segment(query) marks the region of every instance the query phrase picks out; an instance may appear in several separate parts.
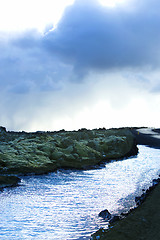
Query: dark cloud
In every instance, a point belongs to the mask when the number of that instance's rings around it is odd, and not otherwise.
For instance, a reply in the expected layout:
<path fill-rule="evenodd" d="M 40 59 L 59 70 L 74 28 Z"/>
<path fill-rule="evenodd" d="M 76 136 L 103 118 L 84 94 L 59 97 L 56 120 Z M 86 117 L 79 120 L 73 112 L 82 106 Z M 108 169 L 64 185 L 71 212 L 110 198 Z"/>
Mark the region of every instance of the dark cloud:
<path fill-rule="evenodd" d="M 134 0 L 129 2 L 127 6 L 120 5 L 116 8 L 112 8 L 102 7 L 96 0 L 88 1 L 77 0 L 74 5 L 68 7 L 63 16 L 56 29 L 45 36 L 43 43 L 44 48 L 47 49 L 50 54 L 57 55 L 64 61 L 74 65 L 75 70 L 78 74 L 82 74 L 91 69 L 101 70 L 108 69 L 130 67 L 130 68 L 147 66 L 156 67 L 160 62 L 160 32 L 159 28 L 160 18 L 159 11 L 160 3 L 156 1 L 145 0 L 141 1 Z"/>
<path fill-rule="evenodd" d="M 6 43 L 0 42 L 0 49 L 1 53 L 0 60 L 1 67 L 0 72 L 0 87 L 17 93 L 26 93 L 30 91 L 51 91 L 60 89 L 64 81 L 82 79 L 87 75 L 89 71 L 110 71 L 117 69 L 150 67 L 151 68 L 159 66 L 160 60 L 160 33 L 159 26 L 160 18 L 159 11 L 160 3 L 157 1 L 144 0 L 140 1 L 136 0 L 132 0 L 128 1 L 128 5 L 119 5 L 115 8 L 109 8 L 101 6 L 98 0 L 76 0 L 74 4 L 66 8 L 65 12 L 56 29 L 47 33 L 43 36 L 36 32 L 35 30 L 29 31 L 11 39 Z"/>
<path fill-rule="evenodd" d="M 0 72 L 0 85 L 1 91 L 7 91 L 22 94 L 30 92 L 46 91 L 50 91 L 59 90 L 64 79 L 64 76 L 67 77 L 69 73 L 69 69 L 66 65 L 61 63 L 56 57 L 52 56 L 44 51 L 41 47 L 41 43 L 42 37 L 39 33 L 39 35 L 32 31 L 33 32 L 28 32 L 16 38 L 8 40 L 7 46 L 4 42 L 1 42 L 0 47 L 1 54 L 0 59 L 0 63 L 1 67 Z"/>

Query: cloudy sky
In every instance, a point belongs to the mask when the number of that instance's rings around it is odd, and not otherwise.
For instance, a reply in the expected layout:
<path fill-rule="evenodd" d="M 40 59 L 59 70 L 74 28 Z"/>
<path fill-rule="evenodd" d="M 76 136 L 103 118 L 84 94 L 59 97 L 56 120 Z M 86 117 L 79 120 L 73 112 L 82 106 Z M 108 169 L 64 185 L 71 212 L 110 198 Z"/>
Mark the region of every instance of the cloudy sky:
<path fill-rule="evenodd" d="M 160 127 L 160 27 L 160 2 L 156 0 L 86 0 L 31 0 L 0 0 L 0 118 L 0 125 L 4 126 L 9 130 L 23 130 L 27 131 L 48 130 L 58 130 L 63 129 L 70 130 L 82 128 L 92 128 L 106 127 L 139 126 Z"/>

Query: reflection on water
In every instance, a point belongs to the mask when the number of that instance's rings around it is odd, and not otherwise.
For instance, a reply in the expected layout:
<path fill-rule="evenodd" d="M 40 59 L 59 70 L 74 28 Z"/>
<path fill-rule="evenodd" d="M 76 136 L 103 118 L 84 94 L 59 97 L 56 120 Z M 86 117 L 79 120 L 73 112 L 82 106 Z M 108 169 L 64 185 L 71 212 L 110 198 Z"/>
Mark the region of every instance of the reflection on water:
<path fill-rule="evenodd" d="M 35 239 L 68 240 L 73 239 L 77 240 L 88 239 L 91 234 L 101 227 L 107 227 L 106 223 L 98 218 L 98 213 L 107 208 L 111 213 L 115 213 L 127 207 L 128 208 L 134 204 L 134 197 L 141 194 L 141 189 L 146 188 L 151 185 L 152 179 L 158 177 L 160 166 L 160 150 L 148 148 L 144 146 L 139 146 L 140 152 L 138 156 L 122 161 L 114 161 L 106 165 L 105 168 L 83 171 L 74 171 L 64 170 L 49 174 L 48 175 L 23 177 L 22 183 L 20 187 L 10 189 L 6 189 L 0 193 L 0 239 L 6 240 Z"/>

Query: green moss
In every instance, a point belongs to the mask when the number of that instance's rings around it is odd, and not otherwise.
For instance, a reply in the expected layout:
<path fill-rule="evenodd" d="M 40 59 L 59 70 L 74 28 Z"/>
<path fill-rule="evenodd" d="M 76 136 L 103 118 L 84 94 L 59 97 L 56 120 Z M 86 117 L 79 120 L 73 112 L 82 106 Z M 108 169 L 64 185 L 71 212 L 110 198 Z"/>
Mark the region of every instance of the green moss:
<path fill-rule="evenodd" d="M 26 133 L 6 132 L 1 132 L 4 138 L 0 145 L 0 173 L 36 173 L 41 172 L 52 171 L 60 167 L 79 168 L 85 168 L 99 163 L 100 161 L 123 157 L 130 152 L 131 149 L 135 146 L 133 137 L 131 133 L 128 129 L 113 129 L 107 130 L 103 129 L 99 130 L 91 130 L 81 129 L 83 130 L 68 132 L 63 131 L 58 132 L 32 133 Z"/>

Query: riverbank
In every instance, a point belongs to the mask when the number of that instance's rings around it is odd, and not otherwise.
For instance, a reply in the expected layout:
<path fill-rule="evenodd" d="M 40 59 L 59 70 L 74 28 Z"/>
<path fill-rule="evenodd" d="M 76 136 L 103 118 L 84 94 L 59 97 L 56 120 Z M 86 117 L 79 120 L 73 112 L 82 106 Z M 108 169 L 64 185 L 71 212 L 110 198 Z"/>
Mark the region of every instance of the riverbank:
<path fill-rule="evenodd" d="M 147 196 L 145 200 L 140 206 L 130 213 L 124 219 L 114 223 L 109 230 L 101 229 L 94 234 L 91 239 L 96 240 L 96 239 L 105 240 L 144 240 L 160 240 L 160 230 L 159 226 L 160 222 L 160 184 L 158 184 Z M 160 133 L 159 129 L 139 128 L 141 129 L 132 129 L 132 132 L 136 138 L 136 143 L 141 144 L 156 148 L 160 148 Z"/>
<path fill-rule="evenodd" d="M 14 132 L 6 131 L 5 127 L 0 127 L 0 175 L 6 175 L 4 176 L 13 175 L 38 174 L 42 174 L 55 171 L 60 168 L 81 169 L 89 169 L 97 166 L 103 162 L 106 162 L 112 159 L 118 159 L 134 155 L 136 155 L 138 151 L 134 137 L 130 130 L 126 128 L 118 129 L 96 129 L 92 130 L 82 129 L 78 131 L 64 131 L 64 130 L 56 132 L 37 132 L 33 133 L 21 132 Z"/>
<path fill-rule="evenodd" d="M 135 136 L 137 144 L 141 145 L 145 145 L 150 147 L 157 148 L 159 149 L 160 147 L 160 129 L 150 128 L 132 128 L 130 129 L 134 136 Z"/>
<path fill-rule="evenodd" d="M 160 183 L 148 196 L 142 205 L 141 205 L 133 211 L 125 218 L 124 219 L 117 222 L 108 230 L 101 229 L 98 231 L 92 237 L 93 240 L 98 240 L 96 239 L 105 240 L 155 240 L 159 240 L 160 238 L 160 230 L 159 226 L 160 222 Z"/>

